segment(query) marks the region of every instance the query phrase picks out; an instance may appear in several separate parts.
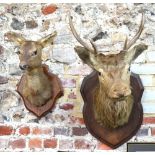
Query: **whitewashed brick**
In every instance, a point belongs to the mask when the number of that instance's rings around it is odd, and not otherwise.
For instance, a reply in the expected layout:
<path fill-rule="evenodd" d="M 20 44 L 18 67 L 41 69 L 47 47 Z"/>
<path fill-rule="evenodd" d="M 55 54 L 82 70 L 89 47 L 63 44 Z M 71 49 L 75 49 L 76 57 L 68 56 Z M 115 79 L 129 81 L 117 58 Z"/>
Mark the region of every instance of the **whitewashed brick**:
<path fill-rule="evenodd" d="M 149 51 L 148 53 L 147 51 L 146 58 L 147 62 L 155 62 L 155 51 Z"/>
<path fill-rule="evenodd" d="M 144 113 L 148 114 L 149 113 L 155 113 L 155 102 L 153 103 L 144 102 L 143 104 L 142 102 L 143 108 Z"/>
<path fill-rule="evenodd" d="M 140 75 L 141 80 L 143 84 L 143 86 L 155 86 L 155 75 Z"/>
<path fill-rule="evenodd" d="M 149 63 L 147 64 L 132 64 L 130 70 L 131 68 L 131 71 L 137 74 L 155 74 L 155 64 L 153 63 Z"/>
<path fill-rule="evenodd" d="M 146 59 L 146 53 L 144 52 L 141 54 L 135 59 L 134 63 L 145 63 Z"/>
<path fill-rule="evenodd" d="M 155 88 L 145 88 L 143 94 L 141 101 L 144 102 L 155 102 Z"/>

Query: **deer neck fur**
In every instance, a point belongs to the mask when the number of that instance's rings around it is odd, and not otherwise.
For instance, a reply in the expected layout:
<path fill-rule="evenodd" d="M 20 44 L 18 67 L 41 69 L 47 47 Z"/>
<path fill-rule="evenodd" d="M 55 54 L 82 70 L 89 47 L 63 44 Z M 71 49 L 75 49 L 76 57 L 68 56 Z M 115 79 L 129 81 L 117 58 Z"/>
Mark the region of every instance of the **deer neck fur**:
<path fill-rule="evenodd" d="M 94 111 L 95 117 L 98 123 L 103 126 L 110 128 L 116 128 L 123 125 L 128 122 L 129 117 L 132 109 L 133 103 L 133 97 L 134 96 L 130 95 L 126 97 L 122 100 L 114 99 L 108 97 L 106 91 L 107 91 L 107 87 L 106 89 L 100 81 L 99 84 L 97 88 L 95 89 L 94 98 Z"/>
<path fill-rule="evenodd" d="M 25 84 L 23 92 L 25 97 L 33 104 L 37 106 L 41 106 L 45 104 L 48 99 L 52 96 L 52 87 L 50 81 L 45 73 L 44 74 L 43 67 L 41 66 L 30 69 L 28 69 L 25 73 Z"/>
<path fill-rule="evenodd" d="M 32 76 L 36 76 L 40 77 L 42 76 L 39 76 L 44 74 L 42 66 L 40 66 L 38 67 L 29 69 L 26 71 L 26 75 L 31 77 Z"/>

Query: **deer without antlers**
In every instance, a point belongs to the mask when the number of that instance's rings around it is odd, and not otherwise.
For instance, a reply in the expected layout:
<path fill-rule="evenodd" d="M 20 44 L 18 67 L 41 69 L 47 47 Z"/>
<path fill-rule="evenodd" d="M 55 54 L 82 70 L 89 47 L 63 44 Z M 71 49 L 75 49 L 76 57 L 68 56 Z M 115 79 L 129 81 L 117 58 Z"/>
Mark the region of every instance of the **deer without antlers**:
<path fill-rule="evenodd" d="M 33 41 L 27 40 L 19 34 L 12 32 L 8 32 L 5 36 L 9 38 L 9 40 L 14 42 L 20 47 L 18 53 L 20 61 L 20 63 L 19 67 L 23 70 L 25 71 L 25 78 L 22 95 L 32 104 L 38 107 L 39 107 L 45 104 L 52 96 L 52 87 L 50 81 L 46 75 L 45 74 L 43 70 L 42 62 L 41 58 L 42 54 L 42 49 L 49 44 L 53 43 L 53 41 L 57 33 L 55 32 L 37 41 Z"/>
<path fill-rule="evenodd" d="M 91 39 L 89 44 L 80 38 L 73 25 L 72 18 L 73 17 L 69 16 L 69 23 L 71 30 L 73 34 L 76 39 L 82 46 L 75 46 L 75 50 L 78 55 L 82 60 L 85 63 L 98 72 L 99 85 L 96 88 L 94 92 L 94 103 L 93 107 L 95 118 L 100 125 L 110 128 L 116 128 L 123 125 L 128 122 L 129 117 L 133 106 L 133 97 L 131 92 L 130 83 L 130 74 L 129 69 L 131 62 L 135 60 L 143 51 L 147 49 L 147 45 L 142 43 L 134 45 L 139 38 L 144 28 L 144 15 L 143 13 L 139 29 L 135 36 L 134 36 L 129 42 L 127 36 L 124 45 L 123 50 L 112 52 L 104 53 L 98 50 L 94 42 Z"/>

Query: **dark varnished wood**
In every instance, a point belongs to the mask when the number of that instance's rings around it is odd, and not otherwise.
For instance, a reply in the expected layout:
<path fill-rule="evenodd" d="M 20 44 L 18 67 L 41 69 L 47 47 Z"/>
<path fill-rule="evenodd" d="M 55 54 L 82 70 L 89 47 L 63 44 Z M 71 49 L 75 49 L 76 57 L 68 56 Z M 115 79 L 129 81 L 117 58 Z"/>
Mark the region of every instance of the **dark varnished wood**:
<path fill-rule="evenodd" d="M 27 109 L 33 113 L 38 117 L 40 118 L 49 112 L 53 107 L 56 101 L 56 99 L 57 99 L 63 95 L 63 91 L 60 80 L 59 79 L 57 76 L 58 75 L 53 74 L 48 71 L 48 67 L 47 65 L 43 65 L 43 69 L 45 74 L 47 75 L 51 82 L 52 86 L 52 95 L 51 99 L 49 99 L 47 103 L 42 106 L 38 107 L 34 105 L 33 105 L 24 97 L 22 93 L 23 85 L 23 81 L 25 80 L 25 76 L 23 75 L 20 81 L 17 86 L 17 91 L 22 97 L 24 101 L 24 104 Z"/>
<path fill-rule="evenodd" d="M 118 147 L 127 141 L 133 136 L 136 134 L 140 127 L 142 123 L 143 117 L 143 109 L 141 103 L 141 99 L 144 89 L 140 79 L 138 75 L 131 72 L 131 76 L 130 80 L 132 89 L 132 93 L 134 97 L 134 102 L 132 110 L 128 123 L 122 126 L 115 129 L 112 129 L 104 127 L 99 125 L 95 119 L 93 109 L 93 92 L 94 90 L 99 84 L 97 73 L 96 71 L 95 71 L 91 73 L 91 74 L 84 78 L 83 82 L 81 86 L 81 91 L 80 89 L 84 102 L 83 113 L 84 121 L 89 132 L 95 137 L 102 142 L 113 148 L 113 149 Z"/>

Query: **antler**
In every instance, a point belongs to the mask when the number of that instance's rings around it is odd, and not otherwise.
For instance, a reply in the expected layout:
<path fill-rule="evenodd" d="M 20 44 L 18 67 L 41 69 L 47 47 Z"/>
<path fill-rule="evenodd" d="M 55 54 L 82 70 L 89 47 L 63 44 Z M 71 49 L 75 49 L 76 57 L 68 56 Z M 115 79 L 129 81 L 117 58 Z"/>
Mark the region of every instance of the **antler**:
<path fill-rule="evenodd" d="M 69 16 L 69 24 L 72 32 L 74 36 L 77 40 L 83 47 L 79 46 L 77 46 L 74 48 L 79 57 L 83 60 L 83 62 L 87 64 L 91 67 L 97 70 L 100 68 L 104 68 L 102 67 L 108 65 L 112 65 L 114 66 L 120 64 L 125 64 L 123 63 L 129 64 L 145 50 L 147 49 L 147 45 L 140 44 L 140 45 L 133 47 L 133 49 L 130 49 L 130 48 L 137 40 L 140 36 L 143 30 L 144 26 L 144 14 L 142 14 L 142 17 L 140 26 L 138 31 L 134 37 L 128 42 L 128 38 L 126 37 L 123 50 L 122 50 L 118 53 L 114 53 L 104 54 L 103 52 L 99 51 L 98 51 L 96 46 L 92 40 L 90 40 L 91 45 L 88 44 L 80 38 L 75 29 L 72 22 L 71 16 Z M 129 49 L 130 51 L 127 50 Z"/>
<path fill-rule="evenodd" d="M 134 43 L 135 45 L 135 43 L 139 38 L 144 28 L 144 21 L 145 21 L 144 17 L 144 13 L 142 13 L 142 17 L 138 32 L 136 34 L 129 42 L 128 44 L 128 38 L 127 36 L 125 41 L 123 50 L 128 50 Z"/>
<path fill-rule="evenodd" d="M 74 36 L 81 45 L 83 45 L 83 47 L 84 47 L 89 51 L 92 53 L 96 52 L 97 48 L 96 50 L 96 47 L 92 41 L 90 39 L 90 42 L 92 46 L 92 47 L 88 44 L 82 40 L 78 34 L 75 29 L 72 21 L 72 18 L 69 14 L 69 24 L 72 32 Z"/>

